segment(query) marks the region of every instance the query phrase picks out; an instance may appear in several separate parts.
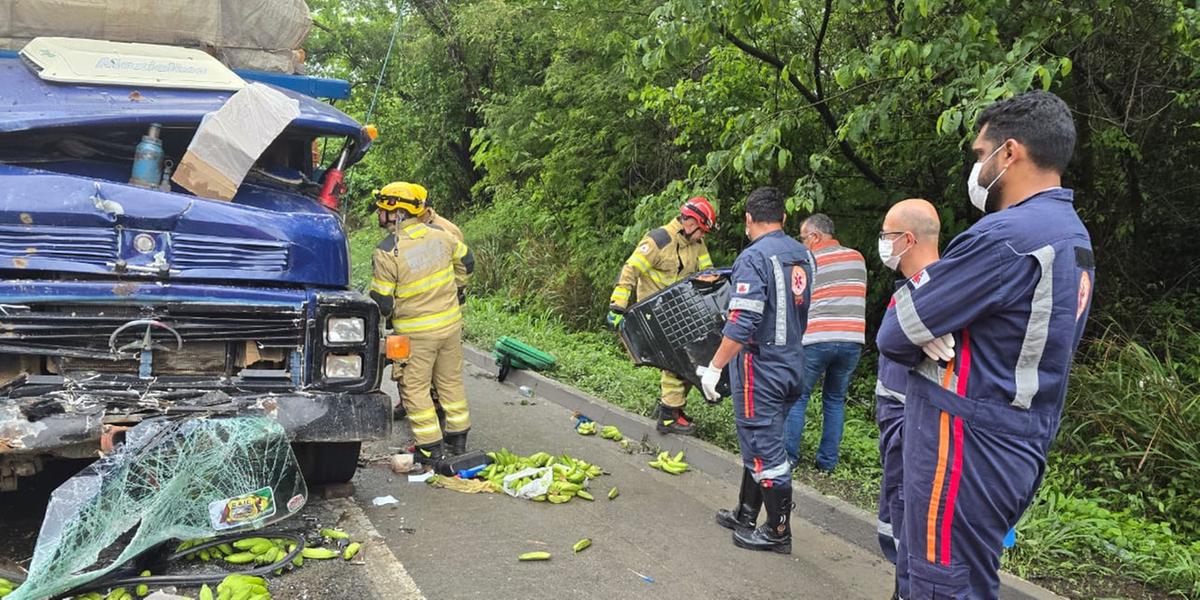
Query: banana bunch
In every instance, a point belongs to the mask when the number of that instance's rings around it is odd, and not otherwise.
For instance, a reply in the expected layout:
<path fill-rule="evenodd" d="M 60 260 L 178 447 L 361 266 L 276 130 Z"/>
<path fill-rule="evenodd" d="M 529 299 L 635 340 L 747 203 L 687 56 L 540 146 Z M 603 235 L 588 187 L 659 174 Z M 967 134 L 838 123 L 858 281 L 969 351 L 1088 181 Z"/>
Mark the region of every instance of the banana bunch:
<path fill-rule="evenodd" d="M 679 475 L 689 470 L 690 466 L 685 462 L 683 462 L 684 456 L 684 452 L 680 451 L 673 458 L 666 452 L 661 452 L 655 460 L 650 462 L 649 466 L 673 475 Z"/>
<path fill-rule="evenodd" d="M 602 438 L 617 442 L 624 440 L 624 437 L 616 426 L 610 425 L 606 425 L 601 429 L 600 436 Z"/>
<path fill-rule="evenodd" d="M 267 582 L 261 577 L 234 574 L 228 576 L 217 586 L 215 599 L 210 590 L 206 598 L 205 592 L 206 586 L 201 589 L 200 600 L 271 600 L 271 595 L 267 588 Z"/>
<path fill-rule="evenodd" d="M 123 587 L 111 589 L 107 594 L 102 594 L 98 592 L 90 592 L 77 596 L 73 596 L 74 600 L 133 600 L 137 597 L 143 597 L 149 594 L 149 586 L 145 584 L 140 584 L 135 587 L 136 596 Z M 139 577 L 150 577 L 152 572 L 145 570 L 140 573 Z M 6 594 L 2 592 L 4 586 L 0 582 L 0 598 Z"/>
<path fill-rule="evenodd" d="M 596 423 L 593 421 L 587 421 L 585 422 L 581 422 L 577 425 L 576 430 L 580 435 L 590 436 L 596 434 Z"/>
<path fill-rule="evenodd" d="M 490 482 L 495 491 L 502 491 L 504 477 L 525 469 L 549 467 L 553 470 L 553 480 L 546 494 L 533 497 L 533 501 L 563 504 L 575 497 L 590 500 L 595 499 L 584 488 L 586 481 L 604 475 L 605 471 L 600 467 L 566 455 L 554 456 L 544 452 L 540 452 L 524 457 L 516 455 L 504 448 L 499 451 L 486 453 L 493 462 L 482 470 L 478 476 Z M 534 481 L 533 477 L 525 477 L 515 483 L 513 488 L 520 490 Z"/>
<path fill-rule="evenodd" d="M 19 585 L 12 582 L 4 578 L 0 578 L 0 599 L 12 593 Z"/>

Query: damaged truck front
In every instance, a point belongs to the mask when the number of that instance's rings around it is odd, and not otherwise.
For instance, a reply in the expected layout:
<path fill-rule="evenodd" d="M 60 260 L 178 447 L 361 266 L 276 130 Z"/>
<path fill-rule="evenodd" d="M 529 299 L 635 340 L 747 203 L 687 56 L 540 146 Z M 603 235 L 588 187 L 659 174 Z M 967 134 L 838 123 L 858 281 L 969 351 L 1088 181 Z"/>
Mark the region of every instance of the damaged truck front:
<path fill-rule="evenodd" d="M 47 77 L 28 56 L 0 58 L 0 490 L 15 490 L 20 476 L 31 475 L 55 458 L 92 458 L 121 440 L 121 431 L 149 417 L 264 413 L 278 421 L 291 437 L 307 479 L 316 482 L 348 481 L 356 467 L 361 441 L 386 437 L 391 427 L 391 402 L 380 390 L 379 311 L 368 298 L 349 289 L 348 239 L 327 187 L 322 191 L 315 151 L 324 144 L 343 149 L 324 172 L 333 177 L 361 157 L 372 141 L 366 130 L 342 112 L 302 93 L 271 87 L 297 104 L 300 112 L 270 142 L 227 200 L 201 197 L 170 181 L 161 165 L 180 164 L 205 116 L 223 107 L 236 91 L 169 81 L 180 69 L 153 69 L 153 61 L 96 63 L 97 68 L 136 70 L 127 83 L 107 71 L 102 81 Z M 157 172 L 144 168 L 155 141 L 161 148 Z"/>

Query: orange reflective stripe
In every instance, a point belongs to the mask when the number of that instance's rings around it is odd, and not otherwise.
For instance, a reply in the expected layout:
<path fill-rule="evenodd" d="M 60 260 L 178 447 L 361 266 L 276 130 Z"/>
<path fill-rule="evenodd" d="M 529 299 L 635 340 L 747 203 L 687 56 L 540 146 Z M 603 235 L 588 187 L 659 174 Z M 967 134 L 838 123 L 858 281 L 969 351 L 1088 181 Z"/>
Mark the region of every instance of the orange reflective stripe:
<path fill-rule="evenodd" d="M 941 410 L 940 422 L 938 460 L 933 483 L 927 518 L 927 559 L 931 564 L 936 562 L 936 553 L 935 548 L 937 536 L 937 519 L 946 467 L 949 441 L 949 414 Z"/>

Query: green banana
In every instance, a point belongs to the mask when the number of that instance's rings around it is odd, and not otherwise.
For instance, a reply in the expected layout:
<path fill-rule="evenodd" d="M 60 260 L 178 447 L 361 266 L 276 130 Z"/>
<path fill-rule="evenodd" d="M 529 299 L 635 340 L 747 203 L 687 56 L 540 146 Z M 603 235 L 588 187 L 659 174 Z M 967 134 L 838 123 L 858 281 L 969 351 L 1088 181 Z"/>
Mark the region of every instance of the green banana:
<path fill-rule="evenodd" d="M 580 490 L 576 492 L 576 496 L 585 500 L 589 501 L 593 501 L 594 497 L 588 492 L 584 490 Z"/>
<path fill-rule="evenodd" d="M 257 556 L 253 553 L 249 551 L 232 554 L 224 557 L 224 560 L 232 564 L 246 564 L 254 561 Z"/>
<path fill-rule="evenodd" d="M 619 494 L 618 488 L 614 486 L 610 490 L 607 495 L 609 500 L 615 499 Z"/>
<path fill-rule="evenodd" d="M 551 556 L 549 552 L 528 552 L 520 555 L 518 558 L 519 561 L 542 561 L 549 560 Z"/>
<path fill-rule="evenodd" d="M 585 538 L 578 541 L 573 547 L 574 553 L 578 553 L 586 549 L 591 546 L 592 542 L 590 538 Z"/>
<path fill-rule="evenodd" d="M 323 548 L 304 548 L 301 552 L 301 556 L 307 559 L 316 559 L 321 560 L 334 558 L 339 555 L 337 551 Z"/>
<path fill-rule="evenodd" d="M 355 542 L 348 545 L 345 549 L 343 553 L 343 559 L 347 561 L 353 559 L 357 555 L 361 548 L 361 543 Z"/>
<path fill-rule="evenodd" d="M 244 550 L 249 550 L 253 548 L 257 545 L 264 542 L 270 543 L 270 540 L 260 537 L 252 537 L 250 538 L 244 538 L 233 542 L 232 546 L 237 549 Z"/>
<path fill-rule="evenodd" d="M 320 530 L 320 534 L 326 538 L 335 539 L 349 539 L 350 535 L 340 529 L 324 528 Z"/>

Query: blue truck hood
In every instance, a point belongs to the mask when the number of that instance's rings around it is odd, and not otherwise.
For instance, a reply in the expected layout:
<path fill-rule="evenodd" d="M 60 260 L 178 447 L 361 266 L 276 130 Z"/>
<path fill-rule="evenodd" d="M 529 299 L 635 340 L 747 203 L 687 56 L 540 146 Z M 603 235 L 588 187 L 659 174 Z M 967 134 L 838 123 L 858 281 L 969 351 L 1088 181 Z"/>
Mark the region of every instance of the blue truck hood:
<path fill-rule="evenodd" d="M 63 127 L 133 125 L 147 126 L 154 122 L 166 125 L 197 125 L 203 116 L 220 108 L 232 93 L 195 90 L 68 84 L 59 84 L 42 80 L 17 58 L 0 58 L 0 133 Z M 365 149 L 371 141 L 360 124 L 346 114 L 327 104 L 290 90 L 276 87 L 281 92 L 299 102 L 300 115 L 291 125 L 291 130 L 301 130 L 329 136 L 347 136 L 355 139 L 358 147 Z"/>
<path fill-rule="evenodd" d="M 0 164 L 0 270 L 10 276 L 17 272 L 71 273 L 88 276 L 165 281 L 256 281 L 284 285 L 342 288 L 348 286 L 348 246 L 339 217 L 306 197 L 270 187 L 244 183 L 233 203 L 206 199 L 188 195 L 144 189 L 99 178 Z"/>

